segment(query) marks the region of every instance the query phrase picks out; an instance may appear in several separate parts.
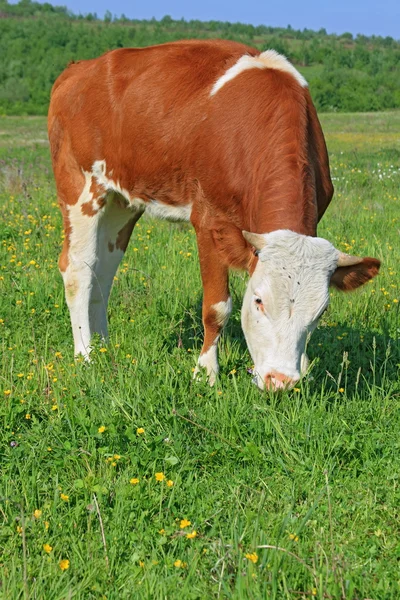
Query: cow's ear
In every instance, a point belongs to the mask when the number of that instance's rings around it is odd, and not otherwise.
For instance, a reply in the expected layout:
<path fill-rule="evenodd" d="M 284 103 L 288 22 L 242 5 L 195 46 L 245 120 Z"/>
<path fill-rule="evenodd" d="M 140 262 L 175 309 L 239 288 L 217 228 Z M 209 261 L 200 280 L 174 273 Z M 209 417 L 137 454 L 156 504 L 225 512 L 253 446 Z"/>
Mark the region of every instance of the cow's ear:
<path fill-rule="evenodd" d="M 341 255 L 338 261 L 338 265 L 335 271 L 331 277 L 330 284 L 342 291 L 351 291 L 359 287 L 377 275 L 381 264 L 379 260 L 371 257 L 360 258 L 356 257 L 347 257 L 351 260 L 346 260 L 347 255 Z"/>
<path fill-rule="evenodd" d="M 242 230 L 242 234 L 246 241 L 251 245 L 258 251 L 262 250 L 262 248 L 266 246 L 267 242 L 265 236 L 266 235 L 254 233 L 249 232 Z"/>

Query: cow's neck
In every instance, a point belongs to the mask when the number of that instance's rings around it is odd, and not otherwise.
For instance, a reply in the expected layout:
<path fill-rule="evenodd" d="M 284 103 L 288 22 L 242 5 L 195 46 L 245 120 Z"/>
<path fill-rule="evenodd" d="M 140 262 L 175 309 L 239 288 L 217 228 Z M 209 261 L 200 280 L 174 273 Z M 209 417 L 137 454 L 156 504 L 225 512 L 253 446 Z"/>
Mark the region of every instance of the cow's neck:
<path fill-rule="evenodd" d="M 266 180 L 265 184 L 258 185 L 258 193 L 250 200 L 249 204 L 252 208 L 250 212 L 251 218 L 249 225 L 249 230 L 258 233 L 266 233 L 280 229 L 289 229 L 301 234 L 315 236 L 317 227 L 318 214 L 315 190 L 311 176 L 311 169 L 307 164 L 306 168 L 298 169 L 298 173 L 292 172 L 290 177 L 281 176 L 279 181 Z"/>

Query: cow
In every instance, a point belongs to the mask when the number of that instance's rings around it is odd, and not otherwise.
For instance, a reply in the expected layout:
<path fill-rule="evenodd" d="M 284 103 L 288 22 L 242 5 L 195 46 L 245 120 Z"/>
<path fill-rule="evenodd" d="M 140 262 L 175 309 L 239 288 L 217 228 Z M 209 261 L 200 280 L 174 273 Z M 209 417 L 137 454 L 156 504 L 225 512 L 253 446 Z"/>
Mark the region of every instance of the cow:
<path fill-rule="evenodd" d="M 254 365 L 255 381 L 261 389 L 275 390 L 293 387 L 307 369 L 306 341 L 329 303 L 329 284 L 343 291 L 355 289 L 377 275 L 381 261 L 370 257 L 361 258 L 342 254 L 327 240 L 317 237 L 317 226 L 333 195 L 326 144 L 306 80 L 285 57 L 272 50 L 261 51 L 230 40 L 194 40 L 169 43 L 145 48 L 115 49 L 95 59 L 70 64 L 53 85 L 48 118 L 48 130 L 58 198 L 64 222 L 65 235 L 59 263 L 70 313 L 76 354 L 88 357 L 93 333 L 107 338 L 107 305 L 113 279 L 138 219 L 144 214 L 174 221 L 190 221 L 195 229 L 203 288 L 204 341 L 195 374 L 203 367 L 212 386 L 218 373 L 217 342 L 233 308 L 228 285 L 229 268 L 246 270 L 250 276 L 242 307 L 242 327 Z"/>

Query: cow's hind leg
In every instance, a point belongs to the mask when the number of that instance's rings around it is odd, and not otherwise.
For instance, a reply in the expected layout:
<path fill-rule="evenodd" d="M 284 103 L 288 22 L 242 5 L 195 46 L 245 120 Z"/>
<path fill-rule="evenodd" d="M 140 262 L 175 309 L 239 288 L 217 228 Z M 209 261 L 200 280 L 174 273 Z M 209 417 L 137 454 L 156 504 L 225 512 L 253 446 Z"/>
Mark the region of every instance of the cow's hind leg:
<path fill-rule="evenodd" d="M 90 342 L 93 334 L 98 333 L 104 338 L 108 336 L 107 319 L 107 307 L 114 276 L 125 251 L 135 224 L 143 212 L 127 207 L 125 199 L 113 192 L 104 193 L 95 197 L 89 191 L 84 189 L 77 204 L 64 207 L 65 241 L 59 264 L 64 281 L 66 298 L 70 313 L 74 340 L 75 354 L 81 354 L 88 358 L 90 350 Z"/>
<path fill-rule="evenodd" d="M 197 227 L 196 228 L 200 265 L 203 287 L 203 303 L 202 312 L 204 331 L 204 343 L 195 370 L 194 377 L 198 376 L 200 368 L 205 368 L 210 386 L 214 384 L 219 370 L 217 350 L 217 346 L 221 331 L 228 320 L 232 309 L 232 303 L 229 295 L 228 278 L 228 268 L 221 260 L 210 231 Z"/>

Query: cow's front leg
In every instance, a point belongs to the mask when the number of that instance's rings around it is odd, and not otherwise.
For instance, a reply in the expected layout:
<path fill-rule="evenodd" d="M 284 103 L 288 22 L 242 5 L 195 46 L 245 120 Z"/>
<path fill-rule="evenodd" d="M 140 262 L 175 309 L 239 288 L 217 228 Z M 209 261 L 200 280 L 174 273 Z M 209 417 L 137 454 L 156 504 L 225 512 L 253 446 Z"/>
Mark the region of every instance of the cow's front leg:
<path fill-rule="evenodd" d="M 207 373 L 209 384 L 214 385 L 219 368 L 218 363 L 217 346 L 221 331 L 228 320 L 232 309 L 232 302 L 229 295 L 228 278 L 228 267 L 221 261 L 210 232 L 206 230 L 196 229 L 198 247 L 203 290 L 203 298 L 202 315 L 204 330 L 204 341 L 194 374 L 195 379 L 197 377 L 201 368 L 205 369 Z"/>

